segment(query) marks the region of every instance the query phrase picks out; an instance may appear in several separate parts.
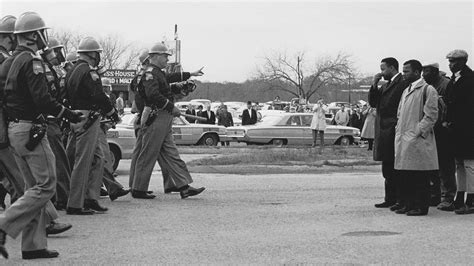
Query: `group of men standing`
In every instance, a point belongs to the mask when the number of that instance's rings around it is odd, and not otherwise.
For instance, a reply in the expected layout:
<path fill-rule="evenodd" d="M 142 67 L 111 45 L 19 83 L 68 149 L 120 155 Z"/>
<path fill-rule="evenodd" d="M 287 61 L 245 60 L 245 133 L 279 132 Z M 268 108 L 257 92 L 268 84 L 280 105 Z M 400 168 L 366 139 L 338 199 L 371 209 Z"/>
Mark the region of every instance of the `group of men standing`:
<path fill-rule="evenodd" d="M 454 50 L 447 55 L 450 70 L 453 74 L 450 80 L 439 73 L 439 64 L 435 63 L 422 65 L 418 60 L 409 60 L 403 64 L 403 74 L 399 73 L 399 62 L 394 58 L 385 58 L 380 62 L 381 73 L 375 75 L 373 85 L 369 92 L 369 104 L 377 109 L 375 128 L 374 160 L 382 162 L 382 173 L 385 179 L 385 201 L 374 206 L 378 208 L 388 208 L 398 214 L 413 216 L 427 215 L 430 205 L 444 211 L 453 211 L 457 214 L 474 214 L 474 120 L 472 116 L 474 109 L 474 73 L 467 65 L 468 54 L 462 50 Z M 383 77 L 387 82 L 381 86 L 377 85 Z"/>

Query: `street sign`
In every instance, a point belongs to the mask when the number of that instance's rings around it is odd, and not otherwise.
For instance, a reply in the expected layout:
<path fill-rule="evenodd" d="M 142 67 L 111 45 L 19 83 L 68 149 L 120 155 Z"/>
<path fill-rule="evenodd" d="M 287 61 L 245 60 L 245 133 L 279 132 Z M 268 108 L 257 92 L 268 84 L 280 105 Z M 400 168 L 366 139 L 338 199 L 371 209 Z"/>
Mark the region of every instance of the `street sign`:
<path fill-rule="evenodd" d="M 106 71 L 103 76 L 110 79 L 112 84 L 115 85 L 129 85 L 136 74 L 136 70 L 126 70 L 116 69 L 112 69 Z"/>

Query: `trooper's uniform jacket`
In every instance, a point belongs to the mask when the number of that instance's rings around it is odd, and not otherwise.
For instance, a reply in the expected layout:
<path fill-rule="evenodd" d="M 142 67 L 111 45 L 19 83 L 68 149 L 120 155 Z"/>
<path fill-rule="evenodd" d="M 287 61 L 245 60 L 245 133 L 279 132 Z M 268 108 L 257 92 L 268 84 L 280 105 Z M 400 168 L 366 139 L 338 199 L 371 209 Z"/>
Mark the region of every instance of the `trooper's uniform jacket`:
<path fill-rule="evenodd" d="M 182 72 L 167 74 L 162 71 L 158 66 L 151 65 L 146 68 L 144 75 L 142 78 L 143 87 L 141 89 L 140 85 L 138 90 L 143 89 L 143 92 L 138 91 L 145 96 L 147 106 L 150 105 L 157 109 L 166 110 L 170 112 L 174 109 L 174 94 L 181 94 L 181 87 L 177 86 L 174 84 L 170 85 L 170 83 L 184 81 L 190 78 L 191 76 L 189 72 Z"/>
<path fill-rule="evenodd" d="M 65 109 L 63 105 L 58 102 L 50 95 L 45 75 L 46 69 L 45 65 L 41 58 L 28 48 L 20 46 L 14 51 L 13 55 L 6 60 L 2 66 L 1 72 L 9 70 L 5 88 L 6 110 L 10 119 L 28 120 L 32 121 L 41 114 L 50 114 L 57 117 L 61 116 Z M 0 75 L 5 75 L 2 72 Z"/>
<path fill-rule="evenodd" d="M 145 105 L 145 100 L 144 95 L 142 95 L 144 91 L 143 88 L 141 89 L 138 88 L 143 87 L 142 79 L 143 73 L 144 75 L 145 69 L 141 68 L 137 73 L 130 84 L 130 91 L 134 93 L 135 97 L 135 103 L 139 114 L 141 114 L 143 111 Z"/>
<path fill-rule="evenodd" d="M 70 71 L 66 75 L 66 89 L 67 97 L 72 109 L 79 110 L 101 110 L 104 114 L 109 114 L 113 113 L 113 107 L 110 102 L 102 87 L 102 84 L 100 76 L 95 69 L 91 68 L 86 61 L 79 59 Z"/>
<path fill-rule="evenodd" d="M 8 73 L 4 73 L 1 77 L 0 75 L 0 101 L 3 101 L 3 95 L 5 83 L 7 76 Z M 5 47 L 0 46 L 0 66 L 3 64 L 10 55 L 4 48 Z"/>

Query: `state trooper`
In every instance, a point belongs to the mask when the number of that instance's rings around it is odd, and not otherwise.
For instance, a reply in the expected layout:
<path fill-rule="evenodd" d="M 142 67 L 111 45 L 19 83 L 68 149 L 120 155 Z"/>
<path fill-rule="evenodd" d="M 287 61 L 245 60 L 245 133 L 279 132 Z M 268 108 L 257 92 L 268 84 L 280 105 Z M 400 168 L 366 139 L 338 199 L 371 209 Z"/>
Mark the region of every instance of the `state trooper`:
<path fill-rule="evenodd" d="M 189 79 L 192 76 L 203 76 L 202 69 L 191 73 L 187 72 L 175 73 L 166 75 L 163 71 L 167 66 L 168 58 L 171 54 L 165 45 L 158 43 L 151 48 L 148 53 L 149 64 L 142 78 L 143 86 L 137 87 L 143 89 L 143 93 L 139 93 L 145 98 L 146 105 L 141 116 L 141 132 L 138 134 L 143 134 L 141 147 L 135 165 L 132 189 L 132 194 L 133 198 L 152 199 L 155 195 L 147 193 L 152 171 L 157 160 L 160 160 L 162 167 L 170 177 L 171 181 L 178 191 L 183 199 L 188 197 L 198 195 L 206 189 L 204 188 L 197 189 L 189 186 L 193 181 L 184 161 L 181 160 L 172 135 L 172 123 L 174 117 L 179 117 L 181 113 L 174 105 L 174 96 L 181 93 L 181 87 L 177 86 L 170 86 L 169 83 L 177 82 Z"/>
<path fill-rule="evenodd" d="M 129 187 L 132 189 L 135 172 L 136 161 L 141 149 L 142 145 L 142 135 L 140 130 L 141 126 L 140 119 L 141 121 L 141 115 L 146 105 L 147 105 L 145 101 L 146 96 L 144 92 L 142 78 L 149 64 L 148 54 L 148 50 L 145 50 L 140 53 L 139 58 L 140 66 L 138 71 L 134 78 L 130 84 L 130 91 L 134 93 L 135 99 L 135 105 L 138 113 L 137 118 L 134 124 L 134 128 L 136 136 L 136 141 L 132 155 L 129 179 Z M 159 159 L 158 158 L 158 162 L 160 166 L 163 178 L 165 192 L 166 194 L 177 191 L 174 187 L 169 176 L 168 167 L 163 167 Z M 147 194 L 151 194 L 153 191 L 147 191 Z"/>
<path fill-rule="evenodd" d="M 70 187 L 71 168 L 62 139 L 62 135 L 61 126 L 62 120 L 50 115 L 47 118 L 48 123 L 47 132 L 47 137 L 56 159 L 56 163 L 57 185 L 55 199 L 55 205 L 58 210 L 62 210 L 66 208 Z M 57 101 L 64 104 L 66 98 L 64 86 L 61 86 L 61 80 L 65 75 L 65 71 L 60 66 L 61 63 L 65 62 L 64 47 L 55 38 L 50 38 L 49 41 L 48 49 L 43 52 L 42 56 L 45 62 L 45 73 L 47 78 L 49 91 L 52 97 Z"/>
<path fill-rule="evenodd" d="M 103 166 L 104 164 L 103 159 L 104 155 L 99 146 L 98 139 L 100 131 L 100 113 L 104 113 L 113 122 L 119 122 L 119 116 L 114 110 L 103 90 L 100 76 L 98 72 L 102 49 L 97 41 L 91 37 L 85 37 L 79 44 L 77 51 L 79 58 L 76 63 L 66 76 L 66 88 L 69 102 L 73 110 L 78 110 L 83 113 L 88 117 L 85 121 L 75 124 L 71 123 L 71 130 L 67 146 L 74 145 L 75 149 L 74 158 L 74 164 L 71 179 L 71 184 L 69 197 L 66 213 L 70 215 L 89 215 L 95 212 L 104 212 L 109 209 L 99 205 L 98 200 L 100 196 L 100 188 L 102 184 Z"/>
<path fill-rule="evenodd" d="M 99 146 L 104 154 L 103 161 L 104 159 L 103 183 L 106 188 L 109 197 L 111 201 L 113 201 L 118 198 L 127 195 L 131 190 L 124 189 L 122 185 L 115 179 L 113 165 L 114 161 L 107 140 L 107 132 L 110 128 L 115 127 L 115 123 L 105 120 L 100 123 L 101 130 L 99 134 Z M 106 94 L 109 98 L 112 105 L 115 100 L 110 97 L 112 89 L 110 79 L 106 78 L 102 78 L 102 85 Z"/>
<path fill-rule="evenodd" d="M 48 141 L 44 136 L 46 133 L 44 115 L 53 115 L 60 118 L 64 117 L 73 122 L 80 122 L 83 118 L 79 112 L 69 110 L 52 98 L 49 92 L 45 72 L 45 66 L 41 58 L 35 55 L 37 51 L 45 49 L 48 43 L 48 38 L 44 21 L 36 12 L 26 12 L 19 17 L 15 24 L 14 32 L 18 41 L 18 46 L 11 57 L 5 61 L 0 70 L 0 76 L 7 74 L 5 89 L 4 106 L 9 119 L 8 132 L 8 138 L 17 163 L 25 183 L 26 192 L 0 216 L 0 254 L 7 259 L 8 255 L 5 246 L 6 235 L 16 238 L 22 232 L 22 259 L 51 258 L 59 256 L 57 251 L 47 250 L 46 225 L 48 220 L 46 207 L 54 195 L 56 186 L 56 179 L 55 158 Z"/>
<path fill-rule="evenodd" d="M 3 104 L 0 107 L 0 126 L 3 128 L 0 134 L 0 170 L 2 174 L 0 177 L 1 182 L 0 187 L 0 204 L 4 210 L 6 208 L 5 201 L 5 197 L 7 193 L 10 194 L 11 201 L 12 203 L 23 194 L 24 183 L 22 178 L 15 178 L 21 176 L 21 175 L 11 152 L 8 147 L 7 134 L 7 128 L 2 125 L 6 124 L 5 118 L 3 111 Z M 0 66 L 9 57 L 11 56 L 11 52 L 15 50 L 16 46 L 16 39 L 13 34 L 16 17 L 9 15 L 7 15 L 0 20 Z M 0 99 L 3 103 L 3 90 L 5 84 L 6 76 L 0 80 L 0 88 L 2 92 Z"/>
<path fill-rule="evenodd" d="M 15 159 L 15 154 L 9 146 L 8 138 L 2 138 L 3 147 L 0 150 L 0 167 L 4 175 L 3 183 L 8 185 L 6 186 L 11 198 L 11 203 L 15 202 L 18 198 L 24 194 L 25 185 L 22 174 Z M 7 58 L 11 56 L 10 54 L 16 47 L 16 38 L 13 34 L 16 18 L 12 16 L 5 16 L 0 22 L 0 35 L 0 67 Z M 72 225 L 63 223 L 59 223 L 55 221 L 58 217 L 58 214 L 51 202 L 48 202 L 46 206 L 47 220 L 46 224 L 48 224 L 46 229 L 47 235 L 52 235 L 64 232 L 72 228 Z M 4 87 L 8 73 L 0 73 L 0 114 L 3 120 L 5 118 L 3 109 L 4 97 Z M 6 121 L 4 120 L 0 122 L 0 129 L 3 134 L 7 133 Z M 4 203 L 4 198 L 2 198 L 2 203 Z M 2 38 L 8 38 L 6 40 Z"/>

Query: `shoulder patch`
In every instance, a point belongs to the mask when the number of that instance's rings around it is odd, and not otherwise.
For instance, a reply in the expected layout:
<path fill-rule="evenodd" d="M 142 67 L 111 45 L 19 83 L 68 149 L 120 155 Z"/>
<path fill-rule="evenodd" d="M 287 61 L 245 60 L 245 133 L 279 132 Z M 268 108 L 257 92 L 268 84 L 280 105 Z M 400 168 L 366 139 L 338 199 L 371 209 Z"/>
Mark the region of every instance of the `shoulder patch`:
<path fill-rule="evenodd" d="M 100 78 L 96 71 L 91 71 L 90 74 L 93 81 L 96 81 L 100 79 Z"/>
<path fill-rule="evenodd" d="M 39 60 L 34 60 L 32 61 L 33 65 L 33 72 L 36 76 L 37 75 L 40 73 L 44 73 L 45 71 L 44 67 L 43 62 L 42 62 Z"/>
<path fill-rule="evenodd" d="M 147 80 L 153 80 L 153 74 L 149 72 L 146 72 L 145 75 L 145 80 L 149 81 Z"/>

